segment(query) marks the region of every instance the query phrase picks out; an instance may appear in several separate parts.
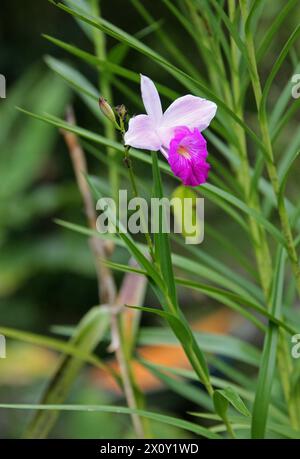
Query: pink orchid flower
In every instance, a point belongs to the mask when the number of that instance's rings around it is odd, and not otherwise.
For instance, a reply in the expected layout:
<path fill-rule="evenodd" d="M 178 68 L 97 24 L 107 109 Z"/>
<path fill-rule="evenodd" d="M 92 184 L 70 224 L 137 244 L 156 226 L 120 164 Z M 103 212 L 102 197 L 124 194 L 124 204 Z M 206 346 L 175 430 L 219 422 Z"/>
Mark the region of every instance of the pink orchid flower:
<path fill-rule="evenodd" d="M 210 165 L 206 162 L 207 154 L 206 141 L 200 132 L 208 126 L 215 115 L 217 108 L 215 103 L 205 99 L 191 95 L 186 95 L 175 100 L 163 114 L 159 94 L 152 80 L 145 76 L 141 75 L 141 92 L 144 105 L 147 114 L 138 115 L 130 119 L 128 129 L 124 137 L 125 144 L 137 148 L 155 151 L 160 150 L 168 161 L 174 174 L 181 179 L 184 185 L 196 186 L 206 182 Z"/>

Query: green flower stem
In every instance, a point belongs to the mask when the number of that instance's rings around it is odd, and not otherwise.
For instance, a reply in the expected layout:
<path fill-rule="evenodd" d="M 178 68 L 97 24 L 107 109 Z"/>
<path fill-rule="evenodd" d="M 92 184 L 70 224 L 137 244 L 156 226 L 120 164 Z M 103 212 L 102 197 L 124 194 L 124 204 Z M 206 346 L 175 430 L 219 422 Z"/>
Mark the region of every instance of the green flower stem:
<path fill-rule="evenodd" d="M 129 153 L 130 148 L 129 146 L 125 146 L 124 151 L 124 161 L 128 170 L 129 177 L 134 197 L 139 197 L 138 189 L 137 187 L 131 159 Z M 141 224 L 143 228 L 143 232 L 145 235 L 146 242 L 148 246 L 150 255 L 153 261 L 155 262 L 155 258 L 153 245 L 143 214 L 141 214 Z"/>
<path fill-rule="evenodd" d="M 129 153 L 130 148 L 129 146 L 125 146 L 124 151 L 124 162 L 128 170 L 129 177 L 134 197 L 138 197 L 138 191 L 134 174 L 132 163 Z"/>

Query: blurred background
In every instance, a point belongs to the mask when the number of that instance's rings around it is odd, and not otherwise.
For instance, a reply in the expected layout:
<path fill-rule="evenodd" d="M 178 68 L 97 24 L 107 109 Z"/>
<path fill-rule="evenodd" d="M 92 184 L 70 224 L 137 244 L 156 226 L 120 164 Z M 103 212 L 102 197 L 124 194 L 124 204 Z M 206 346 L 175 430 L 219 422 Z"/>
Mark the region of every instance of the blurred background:
<path fill-rule="evenodd" d="M 78 124 L 100 133 L 103 128 L 64 81 L 53 73 L 43 59 L 49 55 L 73 64 L 72 58 L 43 38 L 41 34 L 48 34 L 93 52 L 91 43 L 73 19 L 44 0 L 2 0 L 0 19 L 0 71 L 7 79 L 7 99 L 0 101 L 0 326 L 49 335 L 55 325 L 75 326 L 89 308 L 99 302 L 93 261 L 86 238 L 58 226 L 53 220 L 59 218 L 85 225 L 85 217 L 66 147 L 60 134 L 55 128 L 32 119 L 17 110 L 17 106 L 39 113 L 46 112 L 63 118 L 67 105 L 72 103 L 75 109 Z M 7 403 L 36 402 L 48 376 L 53 372 L 59 355 L 48 349 L 9 339 L 7 343 L 7 359 L 0 359 L 0 400 Z M 55 437 L 84 438 L 128 437 L 132 435 L 126 417 L 106 414 L 74 413 L 62 415 L 51 436 Z M 180 295 L 181 303 L 196 329 L 218 333 L 234 333 L 236 325 L 242 326 L 238 320 L 202 295 L 181 290 Z M 123 401 L 108 383 L 102 384 L 101 374 L 86 368 L 74 386 L 69 400 L 84 403 L 108 404 Z M 102 5 L 103 16 L 130 33 L 135 34 L 145 29 L 145 23 L 129 0 L 103 0 Z M 180 46 L 197 67 L 202 67 L 197 52 L 186 34 L 177 35 L 178 24 L 159 1 L 143 2 L 169 34 L 175 45 Z M 160 389 L 154 381 L 147 382 L 147 376 L 141 374 L 141 383 L 148 392 L 149 407 L 170 413 L 182 413 L 189 409 L 189 403 L 169 391 Z M 129 51 L 124 62 L 126 67 L 143 73 L 175 90 L 182 91 L 178 84 L 159 68 L 137 53 Z M 20 436 L 28 417 L 27 413 L 0 410 L 0 437 L 13 438 Z M 234 223 L 208 202 L 206 209 L 206 217 L 215 230 L 230 234 Z M 237 269 L 229 254 L 207 236 L 205 240 L 205 250 Z M 270 2 L 264 13 L 262 24 L 270 22 L 285 2 Z M 157 437 L 187 437 L 188 433 L 157 425 Z M 145 34 L 145 42 L 164 55 L 165 51 L 157 35 L 151 31 Z M 97 75 L 88 67 L 76 61 L 76 65 L 93 85 L 97 86 Z M 89 169 L 95 175 L 105 177 L 106 171 L 93 157 L 89 156 Z M 271 46 L 268 61 L 262 62 L 261 73 L 266 76 L 276 54 L 276 43 Z M 241 233 L 235 230 L 235 243 L 240 245 L 251 261 L 251 255 Z M 290 77 L 291 63 L 287 63 L 285 75 L 277 84 L 277 96 Z M 158 361 L 167 362 L 166 350 L 156 347 L 153 351 Z M 114 102 L 129 104 L 120 91 L 114 87 Z M 293 27 L 292 22 L 276 40 L 282 43 Z M 143 324 L 160 323 L 151 317 L 145 317 Z M 147 292 L 147 306 L 154 302 L 151 293 Z M 291 194 L 295 193 L 295 180 L 291 180 Z M 291 122 L 289 129 L 296 129 L 297 120 Z M 144 173 L 143 165 L 137 164 L 138 173 Z M 108 39 L 108 49 L 117 43 Z M 291 16 L 289 21 L 297 23 L 297 16 Z M 278 140 L 284 146 L 284 135 Z M 276 88 L 271 97 L 276 98 Z M 122 276 L 117 273 L 118 283 Z"/>

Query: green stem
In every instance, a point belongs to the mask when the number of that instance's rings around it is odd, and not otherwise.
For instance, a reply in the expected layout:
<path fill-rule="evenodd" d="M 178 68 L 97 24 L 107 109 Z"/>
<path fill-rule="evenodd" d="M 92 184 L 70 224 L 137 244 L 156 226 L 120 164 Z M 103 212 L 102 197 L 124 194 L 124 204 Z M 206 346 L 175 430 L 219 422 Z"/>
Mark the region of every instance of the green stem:
<path fill-rule="evenodd" d="M 250 217 L 249 220 L 250 229 L 256 261 L 261 283 L 267 303 L 268 302 L 271 282 L 272 273 L 271 269 L 272 263 L 266 235 L 265 231 L 259 227 L 255 219 Z M 235 124 L 234 127 L 239 144 L 238 153 L 241 162 L 241 166 L 238 171 L 238 177 L 244 192 L 244 197 L 247 204 L 252 208 L 260 212 L 260 205 L 256 191 L 251 192 L 251 178 L 250 167 L 248 157 L 245 133 L 241 126 Z M 232 62 L 231 74 L 233 94 L 231 108 L 236 111 L 239 117 L 243 119 L 244 115 L 240 97 L 241 91 L 239 75 L 239 50 L 232 36 L 230 41 Z M 236 0 L 229 0 L 229 18 L 233 23 L 237 9 L 236 4 Z"/>
<path fill-rule="evenodd" d="M 233 92 L 233 104 L 235 109 L 241 108 L 239 103 L 240 97 L 240 93 L 239 66 L 239 59 L 238 48 L 233 37 L 231 35 L 230 39 L 231 59 L 232 59 L 231 72 L 231 80 Z M 236 0 L 229 0 L 228 4 L 230 21 L 233 23 L 235 19 L 235 15 L 237 11 L 236 6 Z"/>
<path fill-rule="evenodd" d="M 282 230 L 286 243 L 287 252 L 289 257 L 297 284 L 297 289 L 300 298 L 300 271 L 299 260 L 295 246 L 288 214 L 284 199 L 280 199 L 280 190 L 278 174 L 274 159 L 273 149 L 270 135 L 267 117 L 265 110 L 263 109 L 259 118 L 261 133 L 267 156 L 266 163 L 267 170 L 278 204 L 278 212 L 281 224 Z M 250 74 L 258 112 L 260 113 L 262 100 L 262 90 L 257 66 L 254 43 L 252 35 L 250 33 L 246 33 L 246 45 L 250 67 Z M 240 0 L 242 15 L 245 23 L 248 16 L 247 0 Z"/>
<path fill-rule="evenodd" d="M 129 176 L 130 181 L 133 193 L 135 198 L 139 197 L 138 190 L 136 182 L 132 164 L 132 161 L 129 154 L 130 147 L 129 146 L 125 146 L 124 153 L 124 161 L 128 170 Z M 141 214 L 141 224 L 143 228 L 143 232 L 145 235 L 146 242 L 148 246 L 150 255 L 153 261 L 155 262 L 155 258 L 153 244 L 143 214 Z"/>
<path fill-rule="evenodd" d="M 132 163 L 129 153 L 130 148 L 129 146 L 125 146 L 124 153 L 124 161 L 128 170 L 129 176 L 130 181 L 134 197 L 138 197 L 138 192 L 137 185 L 135 179 Z"/>
<path fill-rule="evenodd" d="M 300 297 L 300 272 L 299 261 L 295 246 L 285 202 L 280 196 L 280 188 L 277 170 L 274 160 L 274 154 L 269 129 L 267 115 L 264 108 L 261 112 L 262 94 L 262 90 L 257 65 L 254 42 L 252 35 L 246 31 L 245 38 L 249 64 L 249 68 L 257 109 L 259 114 L 259 121 L 262 138 L 267 155 L 266 162 L 267 171 L 277 200 L 278 208 L 277 208 L 281 224 L 282 231 L 286 242 L 286 248 L 288 256 L 290 260 L 297 285 L 297 289 Z M 288 376 L 291 372 L 291 364 L 289 355 L 289 351 L 284 343 L 282 336 L 278 346 L 278 365 L 282 386 L 289 413 L 291 424 L 295 429 L 299 429 L 297 411 L 291 402 L 291 388 L 290 379 Z M 245 25 L 248 15 L 248 5 L 246 0 L 240 0 L 241 11 L 244 23 Z"/>

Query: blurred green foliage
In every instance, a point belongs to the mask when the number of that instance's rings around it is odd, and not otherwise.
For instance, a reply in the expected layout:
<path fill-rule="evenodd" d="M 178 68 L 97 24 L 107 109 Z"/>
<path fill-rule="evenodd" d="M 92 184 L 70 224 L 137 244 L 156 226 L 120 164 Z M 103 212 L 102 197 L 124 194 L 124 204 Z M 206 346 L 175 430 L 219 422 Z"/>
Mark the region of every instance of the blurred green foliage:
<path fill-rule="evenodd" d="M 73 174 L 65 148 L 57 129 L 26 116 L 17 109 L 21 107 L 36 113 L 47 112 L 63 118 L 68 104 L 73 100 L 79 118 L 97 130 L 99 124 L 88 114 L 79 98 L 74 101 L 69 85 L 45 66 L 44 58 L 48 53 L 59 57 L 63 54 L 53 45 L 41 37 L 42 33 L 60 37 L 63 29 L 65 40 L 89 47 L 87 38 L 72 19 L 64 17 L 46 1 L 29 0 L 23 3 L 18 0 L 2 0 L 0 22 L 0 71 L 7 78 L 7 100 L 0 100 L 0 307 L 1 325 L 34 331 L 48 334 L 54 323 L 75 325 L 88 308 L 97 302 L 97 289 L 93 262 L 86 239 L 58 227 L 52 220 L 57 217 L 85 221 L 80 196 L 73 178 Z M 8 361 L 0 361 L 0 367 L 6 375 L 0 379 L 0 398 L 9 402 L 15 397 L 17 388 L 19 400 L 32 400 L 41 389 L 43 380 L 48 376 L 52 363 L 48 351 L 21 343 L 17 345 L 8 339 Z M 126 437 L 132 435 L 125 417 L 117 418 L 112 414 L 80 414 L 63 414 L 52 436 L 78 438 L 99 437 L 100 430 L 102 437 Z M 115 1 L 103 1 L 104 13 L 136 33 L 146 25 L 132 6 L 130 16 L 124 16 L 122 9 L 125 2 Z M 74 388 L 77 403 L 107 403 L 115 401 L 115 395 L 102 394 L 90 384 L 88 374 L 84 373 Z M 21 435 L 28 416 L 0 411 L 1 438 L 17 437 Z M 176 429 L 153 422 L 157 437 L 177 436 Z M 98 92 L 95 76 L 88 67 L 83 66 L 86 77 L 85 84 L 92 88 L 96 101 Z M 129 50 L 120 45 L 114 52 L 116 58 L 128 55 Z M 66 61 L 64 75 L 69 67 L 72 78 L 79 78 L 82 84 L 82 78 Z M 47 58 L 48 65 L 59 72 L 55 59 Z M 123 100 L 123 93 L 116 87 L 116 100 Z M 142 59 L 136 54 L 134 65 L 139 69 Z M 158 45 L 157 39 L 151 36 L 151 28 L 144 33 Z M 96 163 L 90 158 L 91 169 L 96 171 Z M 99 118 L 98 110 L 95 103 L 94 114 Z M 169 403 L 162 402 L 168 410 Z M 25 358 L 28 364 L 22 364 Z"/>
<path fill-rule="evenodd" d="M 72 101 L 81 125 L 102 133 L 101 117 L 95 103 L 98 97 L 97 76 L 87 64 L 76 62 L 76 67 L 63 50 L 41 37 L 42 33 L 59 38 L 93 52 L 89 37 L 89 28 L 80 29 L 69 15 L 64 15 L 46 1 L 26 0 L 2 0 L 0 22 L 0 72 L 7 77 L 8 98 L 0 101 L 0 307 L 1 325 L 14 327 L 49 334 L 51 325 L 60 324 L 75 325 L 88 309 L 97 302 L 97 288 L 93 262 L 86 239 L 59 227 L 52 221 L 56 217 L 84 224 L 85 218 L 80 197 L 74 181 L 66 149 L 57 129 L 26 116 L 15 108 L 20 106 L 36 113 L 47 112 L 64 119 L 66 106 Z M 148 46 L 164 55 L 180 48 L 186 57 L 206 74 L 207 70 L 199 58 L 198 51 L 187 33 L 178 34 L 178 22 L 161 1 L 144 1 L 155 20 L 149 29 L 139 13 L 128 0 L 107 0 L 103 3 L 103 16 L 127 31 L 144 39 Z M 124 417 L 111 414 L 79 413 L 63 413 L 52 435 L 58 437 L 100 437 L 130 437 L 132 433 Z M 180 85 L 175 79 L 170 84 L 170 77 L 149 60 L 108 38 L 111 62 L 138 72 L 149 73 L 153 79 L 170 86 L 169 91 L 182 91 Z M 0 390 L 0 399 L 11 402 L 37 399 L 48 373 L 42 364 L 39 371 L 28 370 L 32 378 L 21 380 L 17 401 L 15 397 L 14 381 L 4 380 Z M 114 404 L 118 396 L 98 388 L 87 371 L 82 373 L 70 396 L 70 401 L 87 404 Z M 265 80 L 277 55 L 278 44 L 286 40 L 300 17 L 289 15 L 289 22 L 272 42 L 268 59 L 262 60 L 260 71 Z M 20 413 L 0 411 L 1 437 L 18 437 L 27 419 Z M 150 405 L 169 411 L 189 410 L 189 401 L 182 402 L 181 397 L 168 392 L 167 400 L 162 395 L 150 396 Z M 213 231 L 230 237 L 233 230 L 233 221 L 220 214 L 219 209 L 208 204 L 207 209 Z M 136 86 L 130 82 L 125 86 L 120 78 L 112 78 L 115 102 L 131 101 L 133 106 L 137 106 Z M 25 347 L 25 354 L 10 342 L 8 352 L 13 351 L 15 368 L 26 358 L 38 363 L 40 358 L 52 365 L 48 355 Z M 271 96 L 271 104 L 275 105 L 284 87 L 288 84 L 291 69 L 297 64 L 295 55 L 289 58 L 280 77 Z M 232 248 L 207 240 L 210 254 L 215 254 L 230 267 L 236 263 L 231 259 Z M 262 30 L 268 27 L 285 2 L 270 2 L 262 17 Z M 298 128 L 299 118 L 296 114 L 278 139 L 278 151 L 284 149 L 290 134 Z M 156 437 L 189 436 L 180 430 L 153 423 Z M 107 173 L 91 155 L 89 161 L 91 173 L 103 176 Z M 298 196 L 297 181 L 298 169 L 292 171 L 289 189 L 291 196 Z M 242 248 L 246 257 L 250 250 L 242 233 L 235 234 L 234 243 Z M 205 312 L 214 302 L 194 293 Z M 182 302 L 188 304 L 193 295 L 184 291 L 180 293 Z M 169 45 L 160 37 L 159 28 L 163 29 L 169 40 Z M 266 214 L 271 212 L 270 203 L 265 199 Z M 138 164 L 137 169 L 142 177 L 145 166 Z M 188 397 L 191 402 L 197 397 L 192 390 Z M 251 116 L 253 101 L 246 102 Z M 166 382 L 173 384 L 157 370 L 157 374 Z M 255 159 L 256 150 L 252 149 L 249 154 Z M 84 88 L 86 92 L 76 90 L 77 85 Z M 191 308 L 188 312 L 192 317 L 195 311 Z M 19 373 L 12 373 L 17 380 Z M 215 158 L 220 161 L 220 155 L 216 154 Z"/>

